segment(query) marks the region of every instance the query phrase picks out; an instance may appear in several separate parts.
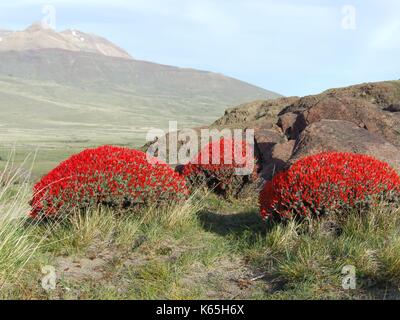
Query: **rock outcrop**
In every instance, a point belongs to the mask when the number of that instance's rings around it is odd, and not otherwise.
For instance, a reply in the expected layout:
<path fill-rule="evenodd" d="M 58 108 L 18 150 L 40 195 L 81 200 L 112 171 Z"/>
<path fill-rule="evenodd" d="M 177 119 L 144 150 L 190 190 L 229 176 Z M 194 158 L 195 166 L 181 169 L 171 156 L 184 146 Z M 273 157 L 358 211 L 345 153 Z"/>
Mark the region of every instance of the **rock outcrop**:
<path fill-rule="evenodd" d="M 279 114 L 282 110 L 298 100 L 298 97 L 284 97 L 276 99 L 263 101 L 257 101 L 245 104 L 226 110 L 225 115 L 212 124 L 211 127 L 220 128 L 220 127 L 227 128 L 245 128 L 257 126 L 265 128 L 266 127 L 272 127 L 277 121 Z"/>
<path fill-rule="evenodd" d="M 323 119 L 308 126 L 301 134 L 297 141 L 288 163 L 291 164 L 307 155 L 320 153 L 324 151 L 338 151 L 365 154 L 370 155 L 378 159 L 389 163 L 400 171 L 400 149 L 386 140 L 378 134 L 364 129 L 349 121 Z"/>
<path fill-rule="evenodd" d="M 300 98 L 295 97 L 264 101 L 258 101 L 227 110 L 224 116 L 211 125 L 211 128 L 222 129 L 226 128 L 233 129 L 238 128 L 255 130 L 255 151 L 260 163 L 260 174 L 265 180 L 269 180 L 278 172 L 288 167 L 300 158 L 325 151 L 334 151 L 367 154 L 389 163 L 400 173 L 400 81 L 390 81 L 386 82 L 362 84 L 345 88 L 332 89 L 317 95 Z"/>
<path fill-rule="evenodd" d="M 354 123 L 358 126 L 371 132 L 377 133 L 393 144 L 400 146 L 400 119 L 380 107 L 379 105 L 365 99 L 356 98 L 338 94 L 330 94 L 328 95 L 316 96 L 303 98 L 291 106 L 289 110 L 280 115 L 279 123 L 283 131 L 292 139 L 297 139 L 299 134 L 309 125 L 324 119 L 337 120 L 348 120 Z"/>

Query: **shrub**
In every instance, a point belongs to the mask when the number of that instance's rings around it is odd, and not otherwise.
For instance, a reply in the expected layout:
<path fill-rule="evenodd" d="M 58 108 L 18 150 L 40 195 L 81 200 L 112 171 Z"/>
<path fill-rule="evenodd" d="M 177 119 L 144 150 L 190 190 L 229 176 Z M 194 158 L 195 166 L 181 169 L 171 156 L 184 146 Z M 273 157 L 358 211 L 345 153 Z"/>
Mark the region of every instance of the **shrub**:
<path fill-rule="evenodd" d="M 328 152 L 304 158 L 295 163 L 289 170 L 277 174 L 271 181 L 266 183 L 260 195 L 260 201 L 261 213 L 264 218 L 274 218 L 283 219 L 316 217 L 341 210 L 369 207 L 380 200 L 387 200 L 392 201 L 400 199 L 400 177 L 388 164 L 366 155 L 353 154 L 347 153 Z"/>
<path fill-rule="evenodd" d="M 188 194 L 184 178 L 167 165 L 157 160 L 152 165 L 147 161 L 146 154 L 140 151 L 117 147 L 105 146 L 94 149 L 89 149 L 73 156 L 62 163 L 44 177 L 34 188 L 34 194 L 31 204 L 32 208 L 31 217 L 52 217 L 73 209 L 83 209 L 94 206 L 103 205 L 118 209 L 136 209 L 153 205 L 162 205 L 167 204 L 185 199 Z"/>
<path fill-rule="evenodd" d="M 183 168 L 182 173 L 186 178 L 189 186 L 193 189 L 201 187 L 206 187 L 214 192 L 227 198 L 232 196 L 236 197 L 244 193 L 247 187 L 257 180 L 257 168 L 253 148 L 243 140 L 237 141 L 226 139 L 220 139 L 220 140 L 209 144 L 203 149 Z"/>

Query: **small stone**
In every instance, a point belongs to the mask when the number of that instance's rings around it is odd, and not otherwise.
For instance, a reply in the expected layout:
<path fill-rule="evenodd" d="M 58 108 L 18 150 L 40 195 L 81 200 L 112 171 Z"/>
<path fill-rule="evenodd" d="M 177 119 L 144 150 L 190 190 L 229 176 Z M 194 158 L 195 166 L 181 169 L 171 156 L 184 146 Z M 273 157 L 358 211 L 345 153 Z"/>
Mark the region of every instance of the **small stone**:
<path fill-rule="evenodd" d="M 398 104 L 393 104 L 383 110 L 387 111 L 392 112 L 394 113 L 395 112 L 400 112 L 400 103 Z"/>

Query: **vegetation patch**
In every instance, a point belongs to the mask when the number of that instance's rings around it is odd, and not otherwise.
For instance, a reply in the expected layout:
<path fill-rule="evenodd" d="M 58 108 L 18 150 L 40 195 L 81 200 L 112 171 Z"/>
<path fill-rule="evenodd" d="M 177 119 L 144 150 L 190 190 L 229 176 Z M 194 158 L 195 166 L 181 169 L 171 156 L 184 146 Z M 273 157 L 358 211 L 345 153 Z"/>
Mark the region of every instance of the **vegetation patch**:
<path fill-rule="evenodd" d="M 106 146 L 93 149 L 88 149 L 63 162 L 43 178 L 40 182 L 35 185 L 33 198 L 31 202 L 32 208 L 31 217 L 55 217 L 75 209 L 84 209 L 101 205 L 107 206 L 119 210 L 135 210 L 153 205 L 159 206 L 181 201 L 187 197 L 188 193 L 184 179 L 166 164 L 154 159 L 148 159 L 145 153 L 127 148 Z"/>
<path fill-rule="evenodd" d="M 205 188 L 223 197 L 228 198 L 243 196 L 251 185 L 258 179 L 257 174 L 257 165 L 256 160 L 253 156 L 254 152 L 253 148 L 244 141 L 240 140 L 221 139 L 216 142 L 210 143 L 183 168 L 183 174 L 186 178 L 189 186 L 193 189 Z"/>
<path fill-rule="evenodd" d="M 400 199 L 400 177 L 392 167 L 386 163 L 365 155 L 346 153 L 329 152 L 303 158 L 297 162 L 285 172 L 278 173 L 272 180 L 266 184 L 260 195 L 261 213 L 264 218 L 290 219 L 295 218 L 310 218 L 322 216 L 330 213 L 344 211 L 355 208 L 369 208 L 382 201 L 395 202 Z"/>

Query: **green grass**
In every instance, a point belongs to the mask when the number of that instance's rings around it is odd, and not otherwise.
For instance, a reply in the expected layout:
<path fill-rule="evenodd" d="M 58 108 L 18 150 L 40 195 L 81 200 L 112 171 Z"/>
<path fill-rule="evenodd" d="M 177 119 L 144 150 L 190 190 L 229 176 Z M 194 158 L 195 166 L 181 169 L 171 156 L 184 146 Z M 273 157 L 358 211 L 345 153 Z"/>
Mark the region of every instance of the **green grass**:
<path fill-rule="evenodd" d="M 22 169 L 31 174 L 31 180 L 37 180 L 70 156 L 88 148 L 94 148 L 102 145 L 109 144 L 119 146 L 124 146 L 136 149 L 140 142 L 134 140 L 130 143 L 124 140 L 116 140 L 111 143 L 106 141 L 94 139 L 88 140 L 75 140 L 65 141 L 61 140 L 37 141 L 33 141 L 22 144 L 3 144 L 0 148 L 0 172 L 4 171 L 7 166 Z"/>
<path fill-rule="evenodd" d="M 88 210 L 85 214 L 76 214 L 63 221 L 48 223 L 33 223 L 26 218 L 31 185 L 27 180 L 14 184 L 11 179 L 7 184 L 1 184 L 0 201 L 2 212 L 0 223 L 0 299 L 29 299 L 363 299 L 367 298 L 386 299 L 399 298 L 400 270 L 400 210 L 381 206 L 366 213 L 349 212 L 337 217 L 306 223 L 269 224 L 261 220 L 253 201 L 224 201 L 213 195 L 195 195 L 183 205 L 164 209 L 151 208 L 136 215 L 119 216 L 107 209 Z M 357 290 L 347 291 L 342 289 L 342 268 L 346 265 L 355 266 L 357 273 Z M 57 274 L 57 288 L 47 292 L 41 286 L 43 266 L 54 266 Z"/>
<path fill-rule="evenodd" d="M 48 65 L 39 72 L 35 71 L 29 72 L 29 61 L 27 68 L 21 67 L 21 61 L 16 62 L 12 56 L 9 65 L 16 70 L 6 74 L 0 70 L 0 112 L 2 116 L 0 127 L 0 135 L 2 146 L 8 148 L 16 143 L 22 147 L 41 146 L 45 147 L 54 146 L 62 148 L 70 144 L 88 146 L 107 143 L 140 146 L 146 143 L 147 132 L 152 128 L 159 128 L 168 131 L 169 121 L 178 121 L 179 128 L 189 128 L 203 126 L 214 121 L 221 116 L 226 108 L 251 100 L 277 96 L 232 79 L 224 79 L 217 75 L 201 72 L 167 69 L 163 66 L 155 66 L 167 72 L 158 73 L 153 81 L 148 82 L 148 73 L 143 79 L 139 80 L 140 66 L 132 79 L 132 73 L 126 67 L 125 61 L 110 68 L 109 62 L 105 61 L 100 57 L 97 65 L 93 65 L 93 58 L 86 57 L 90 63 L 82 63 L 80 77 L 67 79 L 71 74 L 69 66 L 69 58 L 56 53 L 48 52 L 45 61 L 55 59 L 54 65 L 62 71 L 47 73 Z M 171 77 L 161 78 L 171 71 L 184 77 L 175 83 Z M 55 80 L 53 75 L 67 74 L 66 78 Z M 107 65 L 103 71 L 112 78 L 105 77 L 102 71 L 94 78 L 94 75 Z M 85 78 L 85 71 L 88 67 L 88 73 Z M 187 85 L 187 78 L 192 85 Z M 129 77 L 125 79 L 122 74 Z"/>

